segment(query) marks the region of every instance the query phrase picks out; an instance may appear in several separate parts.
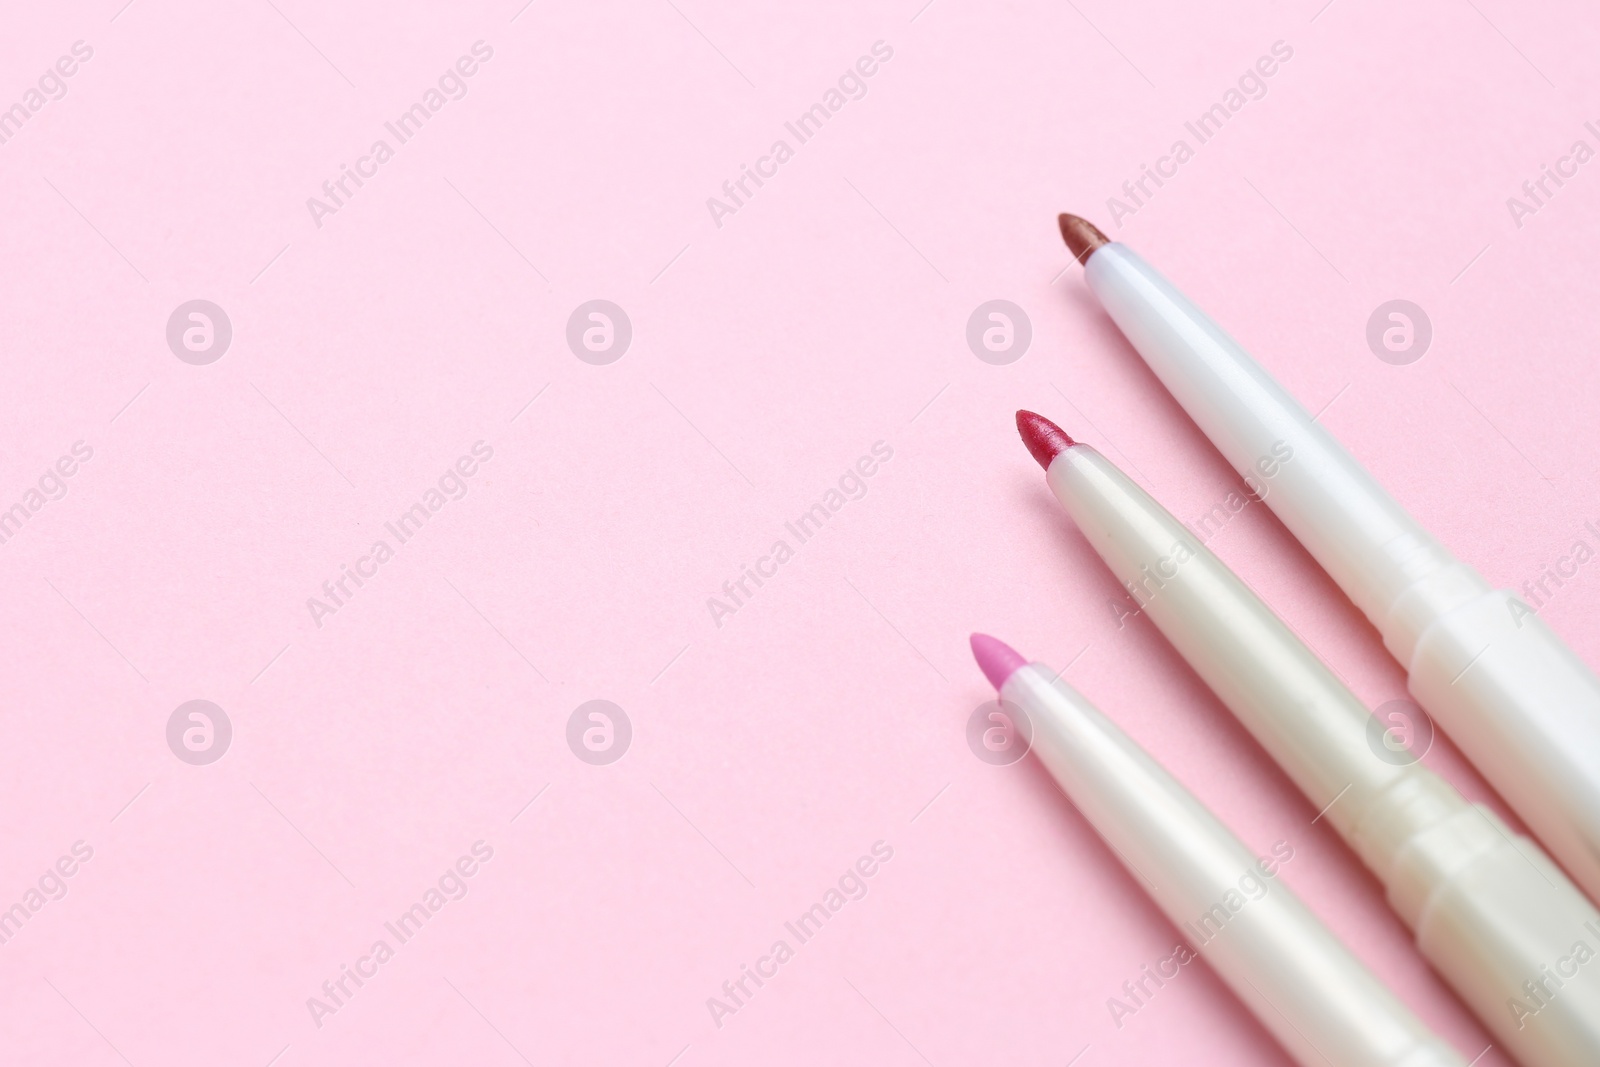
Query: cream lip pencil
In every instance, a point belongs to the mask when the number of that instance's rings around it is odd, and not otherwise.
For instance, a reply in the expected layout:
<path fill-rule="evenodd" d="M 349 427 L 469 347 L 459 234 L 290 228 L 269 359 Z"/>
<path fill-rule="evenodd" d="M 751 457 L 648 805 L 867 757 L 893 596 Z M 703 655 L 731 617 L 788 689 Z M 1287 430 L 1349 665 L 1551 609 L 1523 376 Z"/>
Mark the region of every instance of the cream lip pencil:
<path fill-rule="evenodd" d="M 1209 939 L 1194 947 L 1302 1067 L 1462 1067 L 1465 1060 L 1420 1022 L 1247 847 L 1157 762 L 1054 671 L 1025 659 L 997 639 L 976 633 L 971 640 L 975 657 L 1007 708 L 1022 710 L 1032 728 L 1031 748 L 1066 793 L 1175 925 L 1204 932 Z"/>
<path fill-rule="evenodd" d="M 1509 591 L 1493 589 L 1474 569 L 1454 557 L 1394 500 L 1359 462 L 1227 334 L 1171 284 L 1123 244 L 1111 242 L 1081 218 L 1062 215 L 1061 232 L 1085 268 L 1088 286 L 1145 361 L 1235 469 L 1260 481 L 1259 464 L 1277 448 L 1294 456 L 1272 477 L 1265 502 L 1370 620 L 1395 658 L 1408 670 L 1410 691 L 1593 899 L 1600 903 L 1600 680 L 1529 607 Z"/>
<path fill-rule="evenodd" d="M 1594 1067 L 1600 1063 L 1600 914 L 1535 843 L 1511 831 L 1489 808 L 1468 802 L 1439 775 L 1416 762 L 1401 764 L 1379 756 L 1371 714 L 1318 657 L 1188 529 L 1096 450 L 1076 442 L 1043 416 L 1019 411 L 1017 418 L 1026 445 L 1047 472 L 1047 484 L 1139 607 L 1286 772 L 1384 885 L 1391 906 L 1413 931 L 1420 952 L 1524 1067 Z"/>

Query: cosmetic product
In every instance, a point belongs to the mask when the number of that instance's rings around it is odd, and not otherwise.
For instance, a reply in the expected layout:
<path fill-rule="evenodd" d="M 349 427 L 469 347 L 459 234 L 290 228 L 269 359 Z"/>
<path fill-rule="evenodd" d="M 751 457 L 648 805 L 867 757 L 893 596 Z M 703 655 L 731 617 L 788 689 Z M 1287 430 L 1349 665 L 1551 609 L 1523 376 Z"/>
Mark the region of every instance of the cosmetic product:
<path fill-rule="evenodd" d="M 1153 758 L 1047 666 L 1030 664 L 998 639 L 975 633 L 970 640 L 976 660 L 1001 697 L 998 714 L 1008 718 L 1025 717 L 1032 752 L 1187 940 L 1302 1067 L 1461 1067 L 1466 1061 L 1427 1028 L 1278 878 L 1274 859 L 1260 859 Z"/>
<path fill-rule="evenodd" d="M 1388 744 L 1382 725 L 1317 656 L 1197 537 L 1099 452 L 1072 439 L 1046 418 L 1026 411 L 1017 413 L 1018 428 L 1056 497 L 1140 609 L 1307 796 L 1321 820 L 1328 821 L 1384 886 L 1390 905 L 1414 933 L 1419 951 L 1523 1067 L 1593 1067 L 1600 1062 L 1600 914 L 1532 840 L 1515 833 L 1487 807 L 1470 803 L 1436 773 Z"/>
<path fill-rule="evenodd" d="M 1410 692 L 1593 900 L 1600 902 L 1600 679 L 1526 603 L 1509 591 L 1493 589 L 1474 569 L 1456 558 L 1394 500 L 1362 465 L 1238 344 L 1171 283 L 1122 243 L 1112 242 L 1083 218 L 1061 215 L 1061 235 L 1085 269 L 1086 283 L 1124 335 L 1209 439 L 1240 474 L 1267 489 L 1264 501 L 1379 631 L 1387 648 L 1408 672 Z M 1272 477 L 1264 480 L 1262 470 L 1282 455 Z"/>

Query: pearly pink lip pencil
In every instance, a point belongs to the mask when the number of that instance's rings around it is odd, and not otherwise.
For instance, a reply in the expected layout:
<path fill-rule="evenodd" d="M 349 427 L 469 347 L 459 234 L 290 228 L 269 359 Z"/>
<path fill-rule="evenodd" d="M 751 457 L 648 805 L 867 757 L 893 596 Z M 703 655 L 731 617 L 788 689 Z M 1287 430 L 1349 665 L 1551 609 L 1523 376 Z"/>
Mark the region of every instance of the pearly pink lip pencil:
<path fill-rule="evenodd" d="M 1434 1034 L 1276 877 L 1276 861 L 1258 858 L 1195 797 L 1128 736 L 1048 667 L 1031 663 L 996 638 L 973 633 L 970 643 L 976 660 L 1011 715 L 1026 715 L 1032 728 L 1032 751 L 1170 920 L 1301 1067 L 1462 1067 L 1464 1059 Z"/>

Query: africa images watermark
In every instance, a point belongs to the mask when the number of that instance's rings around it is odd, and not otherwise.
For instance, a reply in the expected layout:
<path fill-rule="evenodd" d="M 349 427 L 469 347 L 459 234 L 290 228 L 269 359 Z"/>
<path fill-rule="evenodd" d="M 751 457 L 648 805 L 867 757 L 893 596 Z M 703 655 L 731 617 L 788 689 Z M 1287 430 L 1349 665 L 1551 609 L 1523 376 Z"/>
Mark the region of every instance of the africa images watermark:
<path fill-rule="evenodd" d="M 1597 950 L 1586 939 L 1578 939 L 1567 954 L 1559 958 L 1552 964 L 1542 965 L 1537 976 L 1523 981 L 1521 988 L 1526 998 L 1509 997 L 1506 1005 L 1518 1030 L 1524 1029 L 1528 1019 L 1535 1017 L 1558 997 L 1566 982 L 1576 978 L 1583 967 L 1597 957 Z M 1596 938 L 1596 944 L 1600 944 L 1600 927 L 1591 921 L 1584 923 L 1583 932 Z"/>
<path fill-rule="evenodd" d="M 869 892 L 868 880 L 895 856 L 892 846 L 880 839 L 872 844 L 869 855 L 860 856 L 822 895 L 820 899 L 792 920 L 784 923 L 784 930 L 796 941 L 793 946 L 784 938 L 777 939 L 765 954 L 757 958 L 754 965 L 741 964 L 738 976 L 723 983 L 720 996 L 707 997 L 706 1006 L 716 1028 L 722 1029 L 727 1018 L 741 1011 L 767 982 L 778 975 L 780 967 L 795 957 L 797 947 L 810 941 L 832 917 L 840 912 L 848 902 L 862 900 Z"/>
<path fill-rule="evenodd" d="M 68 880 L 78 873 L 81 864 L 88 862 L 95 855 L 92 846 L 80 839 L 72 844 L 69 855 L 63 854 L 39 876 L 34 885 L 25 890 L 18 902 L 0 912 L 0 944 L 7 944 L 18 934 L 26 923 L 49 903 L 63 899 L 68 893 Z"/>
<path fill-rule="evenodd" d="M 393 546 L 384 538 L 376 539 L 365 554 L 356 559 L 353 566 L 339 563 L 340 575 L 322 584 L 323 599 L 316 596 L 307 598 L 306 606 L 317 629 L 323 628 L 325 617 L 335 614 L 346 605 L 367 582 L 378 575 L 381 566 L 394 558 L 397 546 L 405 544 L 419 533 L 426 523 L 449 503 L 464 498 L 468 492 L 468 482 L 494 455 L 493 447 L 480 439 L 471 446 L 470 454 L 462 454 L 421 496 L 417 502 L 383 525 L 396 542 Z"/>
<path fill-rule="evenodd" d="M 726 616 L 735 614 L 753 598 L 756 591 L 777 574 L 781 565 L 794 558 L 797 548 L 815 536 L 829 520 L 850 502 L 862 499 L 868 492 L 868 482 L 894 455 L 893 448 L 880 439 L 872 444 L 870 454 L 859 457 L 818 500 L 783 526 L 796 543 L 792 546 L 786 538 L 779 538 L 769 548 L 767 554 L 757 557 L 753 566 L 745 565 L 737 577 L 723 583 L 721 594 L 707 597 L 706 605 L 715 626 L 720 629 Z"/>
<path fill-rule="evenodd" d="M 793 147 L 785 137 L 776 139 L 765 154 L 757 158 L 753 167 L 742 163 L 738 177 L 724 181 L 720 198 L 716 196 L 707 198 L 706 205 L 717 228 L 722 228 L 724 217 L 737 213 L 768 180 L 776 176 L 781 165 L 794 158 L 797 148 L 812 139 L 833 116 L 841 111 L 849 101 L 862 99 L 868 92 L 867 80 L 877 73 L 880 65 L 892 59 L 895 50 L 884 41 L 880 39 L 871 45 L 870 54 L 861 56 L 822 95 L 820 102 L 813 104 L 793 120 L 783 124 L 795 143 Z"/>
<path fill-rule="evenodd" d="M 1203 546 L 1251 504 L 1264 502 L 1269 492 L 1269 483 L 1294 456 L 1293 446 L 1280 440 L 1273 443 L 1269 452 L 1258 459 L 1253 467 L 1256 475 L 1244 475 L 1243 490 L 1233 489 L 1194 521 L 1185 524 Z M 1196 548 L 1184 542 L 1177 542 L 1169 554 L 1158 560 L 1155 567 L 1143 566 L 1139 581 L 1129 580 L 1123 584 L 1134 604 L 1130 610 L 1125 601 L 1110 600 L 1108 604 L 1120 630 L 1125 628 L 1129 619 L 1138 616 L 1166 583 L 1176 577 L 1179 567 L 1196 555 Z"/>
<path fill-rule="evenodd" d="M 1150 1003 L 1157 992 L 1178 975 L 1183 967 L 1198 957 L 1197 947 L 1202 948 L 1218 936 L 1232 919 L 1252 903 L 1263 899 L 1269 891 L 1269 883 L 1284 865 L 1293 859 L 1296 850 L 1286 841 L 1281 840 L 1273 844 L 1270 855 L 1261 857 L 1240 875 L 1234 888 L 1227 889 L 1219 900 L 1200 914 L 1195 920 L 1182 922 L 1181 928 L 1191 941 L 1177 944 L 1171 953 L 1156 962 L 1155 966 L 1142 965 L 1138 977 L 1123 982 L 1121 995 L 1107 998 L 1107 1008 L 1118 1030 L 1124 1027 L 1126 1018 L 1136 1014 Z"/>
<path fill-rule="evenodd" d="M 94 55 L 94 49 L 81 39 L 71 44 L 70 55 L 62 55 L 37 78 L 35 86 L 24 90 L 19 101 L 0 111 L 0 144 L 7 143 L 18 134 L 25 123 L 34 115 L 42 111 L 46 104 L 64 98 L 68 91 L 66 79 L 76 74 L 81 63 L 87 63 Z"/>
<path fill-rule="evenodd" d="M 1527 217 L 1537 214 L 1572 179 L 1578 175 L 1580 167 L 1595 157 L 1596 151 L 1588 142 L 1580 138 L 1574 141 L 1567 153 L 1557 158 L 1554 164 L 1542 164 L 1539 175 L 1522 183 L 1520 196 L 1507 197 L 1506 206 L 1516 229 L 1522 229 Z M 1600 130 L 1593 121 L 1585 121 L 1584 129 L 1600 143 Z"/>
<path fill-rule="evenodd" d="M 341 163 L 339 176 L 322 183 L 324 200 L 312 195 L 305 203 L 317 229 L 323 228 L 323 217 L 338 213 L 366 182 L 377 175 L 379 167 L 394 158 L 397 147 L 405 144 L 420 132 L 425 124 L 449 102 L 462 99 L 468 92 L 467 80 L 479 72 L 480 65 L 493 58 L 494 49 L 481 39 L 472 44 L 469 55 L 462 55 L 438 77 L 436 85 L 425 90 L 420 100 L 401 112 L 397 118 L 383 124 L 396 145 L 381 137 L 374 141 L 366 154 L 357 158 L 354 167 Z"/>
<path fill-rule="evenodd" d="M 46 504 L 64 499 L 69 491 L 68 480 L 94 456 L 94 449 L 81 439 L 71 445 L 70 454 L 63 454 L 41 474 L 36 483 L 22 493 L 18 502 L 0 510 L 0 544 L 9 543 L 34 514 L 38 513 Z"/>
<path fill-rule="evenodd" d="M 1520 629 L 1528 617 L 1538 614 L 1562 587 L 1579 576 L 1582 567 L 1597 556 L 1597 550 L 1586 537 L 1576 538 L 1568 550 L 1551 563 L 1542 566 L 1538 575 L 1524 582 L 1519 589 L 1524 599 L 1513 597 L 1506 602 L 1515 625 Z M 1600 530 L 1593 520 L 1584 523 L 1584 531 L 1596 544 L 1600 544 Z"/>
<path fill-rule="evenodd" d="M 1224 92 L 1219 102 L 1213 104 L 1194 119 L 1184 123 L 1184 128 L 1194 140 L 1194 144 L 1181 137 L 1172 144 L 1167 153 L 1157 158 L 1153 166 L 1142 163 L 1140 175 L 1121 184 L 1123 199 L 1113 195 L 1107 199 L 1107 212 L 1114 226 L 1120 228 L 1124 217 L 1134 215 L 1151 200 L 1166 181 L 1176 177 L 1181 166 L 1194 158 L 1199 148 L 1214 138 L 1228 121 L 1249 103 L 1264 98 L 1269 92 L 1268 82 L 1294 55 L 1294 49 L 1282 39 L 1272 43 L 1268 54 L 1261 56 L 1237 78 L 1235 85 Z"/>
<path fill-rule="evenodd" d="M 398 947 L 407 943 L 449 902 L 462 900 L 469 892 L 468 882 L 493 858 L 494 849 L 481 839 L 471 845 L 470 855 L 462 855 L 437 878 L 409 908 L 392 921 L 382 925 L 395 942 L 392 946 L 386 938 L 376 939 L 365 954 L 357 958 L 353 965 L 341 964 L 338 975 L 322 983 L 321 996 L 307 997 L 306 1006 L 316 1027 L 323 1028 L 325 1016 L 337 1014 L 367 982 L 377 976 L 380 967 L 394 959 Z"/>

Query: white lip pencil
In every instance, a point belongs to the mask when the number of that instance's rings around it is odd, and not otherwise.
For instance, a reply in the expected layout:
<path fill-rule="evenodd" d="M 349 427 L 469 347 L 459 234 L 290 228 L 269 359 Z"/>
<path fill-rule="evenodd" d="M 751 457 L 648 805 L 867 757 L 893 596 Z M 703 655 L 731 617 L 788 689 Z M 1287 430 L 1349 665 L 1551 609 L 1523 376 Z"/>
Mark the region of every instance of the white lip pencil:
<path fill-rule="evenodd" d="M 1158 763 L 1054 671 L 1025 659 L 994 637 L 973 634 L 973 654 L 1009 712 L 1028 716 L 1032 748 L 1063 790 L 1175 925 L 1206 936 L 1193 946 L 1301 1067 L 1459 1067 L 1466 1061 L 1426 1027 L 1288 888 L 1274 878 L 1275 868 L 1260 859 Z"/>
<path fill-rule="evenodd" d="M 1265 502 L 1380 632 L 1388 649 L 1408 672 L 1410 691 L 1593 899 L 1600 902 L 1600 680 L 1532 610 L 1511 592 L 1493 589 L 1475 570 L 1452 555 L 1395 501 L 1360 463 L 1222 329 L 1126 245 L 1112 242 L 1085 220 L 1062 214 L 1061 233 L 1085 268 L 1087 285 L 1150 368 L 1238 472 L 1260 480 L 1260 467 L 1275 450 L 1292 454 L 1271 480 Z"/>
<path fill-rule="evenodd" d="M 1031 453 L 1047 471 L 1047 483 L 1099 555 L 1152 622 L 1286 772 L 1384 885 L 1390 905 L 1413 931 L 1420 952 L 1524 1067 L 1594 1067 L 1600 1063 L 1600 914 L 1532 840 L 1514 833 L 1485 806 L 1469 803 L 1443 778 L 1419 763 L 1380 758 L 1375 721 L 1358 699 L 1271 610 L 1182 524 L 1095 449 L 1075 442 L 1043 416 L 1019 411 L 1017 424 Z"/>

